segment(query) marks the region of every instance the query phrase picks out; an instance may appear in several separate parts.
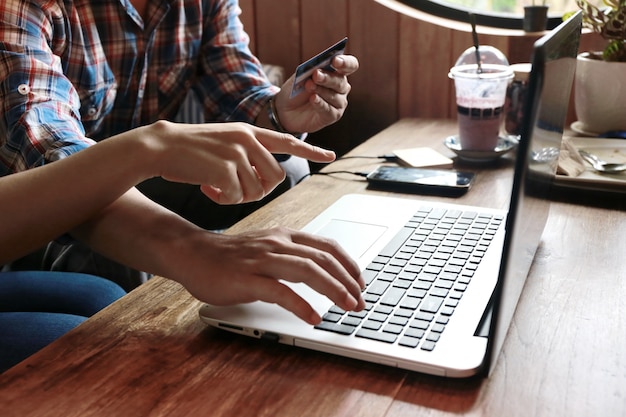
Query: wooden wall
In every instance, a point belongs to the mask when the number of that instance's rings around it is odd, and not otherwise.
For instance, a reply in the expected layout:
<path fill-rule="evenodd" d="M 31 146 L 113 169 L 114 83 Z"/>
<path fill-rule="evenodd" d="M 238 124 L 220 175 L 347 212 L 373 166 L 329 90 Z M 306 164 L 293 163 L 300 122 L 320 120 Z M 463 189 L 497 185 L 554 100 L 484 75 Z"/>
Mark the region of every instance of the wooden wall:
<path fill-rule="evenodd" d="M 341 155 L 386 126 L 404 117 L 454 118 L 456 114 L 453 83 L 447 76 L 448 71 L 460 54 L 472 44 L 471 25 L 431 16 L 413 9 L 394 0 L 240 0 L 243 23 L 251 38 L 251 48 L 262 61 L 282 65 L 289 74 L 303 61 L 345 36 L 349 37 L 347 53 L 357 56 L 360 62 L 360 70 L 350 78 L 352 89 L 349 98 L 349 108 L 340 122 L 310 136 L 310 141 L 333 148 Z M 503 51 L 511 63 L 528 62 L 533 42 L 542 34 L 527 34 L 522 31 L 497 29 L 478 26 L 479 43 L 492 45 Z M 598 49 L 601 40 L 592 34 L 584 34 L 581 50 Z M 574 120 L 573 108 L 568 119 Z"/>

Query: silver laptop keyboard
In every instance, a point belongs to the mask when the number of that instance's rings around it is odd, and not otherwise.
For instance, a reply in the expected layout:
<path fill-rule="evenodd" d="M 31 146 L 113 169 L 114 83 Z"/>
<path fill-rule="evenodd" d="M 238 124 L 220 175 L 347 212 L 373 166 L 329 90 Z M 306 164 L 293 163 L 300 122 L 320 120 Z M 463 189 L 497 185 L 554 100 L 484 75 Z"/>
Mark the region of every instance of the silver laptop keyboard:
<path fill-rule="evenodd" d="M 390 344 L 395 343 L 406 347 L 432 351 L 453 314 L 485 253 L 504 219 L 501 215 L 426 207 L 422 207 L 362 273 L 367 284 L 363 294 L 367 307 L 361 312 L 347 312 L 335 305 L 324 316 L 317 329 L 374 340 Z"/>

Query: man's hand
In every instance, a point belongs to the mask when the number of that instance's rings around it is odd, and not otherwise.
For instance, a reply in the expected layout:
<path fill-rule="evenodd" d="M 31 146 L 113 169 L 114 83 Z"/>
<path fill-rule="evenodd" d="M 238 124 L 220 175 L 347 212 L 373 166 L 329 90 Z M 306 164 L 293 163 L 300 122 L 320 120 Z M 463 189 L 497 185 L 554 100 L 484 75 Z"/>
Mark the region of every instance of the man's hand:
<path fill-rule="evenodd" d="M 287 80 L 275 98 L 276 111 L 283 127 L 290 132 L 314 132 L 339 120 L 342 116 L 348 104 L 347 97 L 351 89 L 347 77 L 359 69 L 359 63 L 356 57 L 349 55 L 339 55 L 333 58 L 332 65 L 336 72 L 316 70 L 313 74 L 311 79 L 306 82 L 304 92 L 295 97 L 290 99 L 290 95 L 295 74 Z"/>

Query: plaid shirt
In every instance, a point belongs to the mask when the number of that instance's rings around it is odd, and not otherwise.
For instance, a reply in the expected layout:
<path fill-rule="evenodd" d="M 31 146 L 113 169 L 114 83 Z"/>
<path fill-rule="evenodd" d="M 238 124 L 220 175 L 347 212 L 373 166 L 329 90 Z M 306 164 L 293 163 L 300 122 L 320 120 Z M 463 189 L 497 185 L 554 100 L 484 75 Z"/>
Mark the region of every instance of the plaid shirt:
<path fill-rule="evenodd" d="M 148 0 L 148 19 L 144 22 L 128 0 L 1 0 L 0 5 L 0 102 L 0 176 L 61 158 L 118 133 L 162 119 L 173 119 L 189 90 L 193 89 L 204 103 L 206 120 L 252 122 L 270 96 L 277 92 L 264 75 L 260 64 L 248 49 L 248 38 L 238 17 L 241 11 L 236 0 Z"/>

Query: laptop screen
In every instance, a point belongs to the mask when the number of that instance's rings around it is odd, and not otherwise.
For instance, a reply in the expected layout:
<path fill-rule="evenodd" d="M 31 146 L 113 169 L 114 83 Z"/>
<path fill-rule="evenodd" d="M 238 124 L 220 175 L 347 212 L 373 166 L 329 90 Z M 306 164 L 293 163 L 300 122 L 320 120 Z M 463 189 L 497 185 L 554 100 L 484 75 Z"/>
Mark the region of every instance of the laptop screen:
<path fill-rule="evenodd" d="M 492 317 L 488 350 L 489 360 L 487 364 L 491 371 L 501 349 L 529 270 L 549 213 L 551 186 L 555 177 L 558 159 L 576 66 L 582 19 L 579 12 L 537 41 L 534 45 L 528 91 L 524 112 L 524 118 L 515 169 L 516 173 L 506 226 L 507 230 L 499 281 L 493 295 L 493 307 L 498 313 Z"/>

